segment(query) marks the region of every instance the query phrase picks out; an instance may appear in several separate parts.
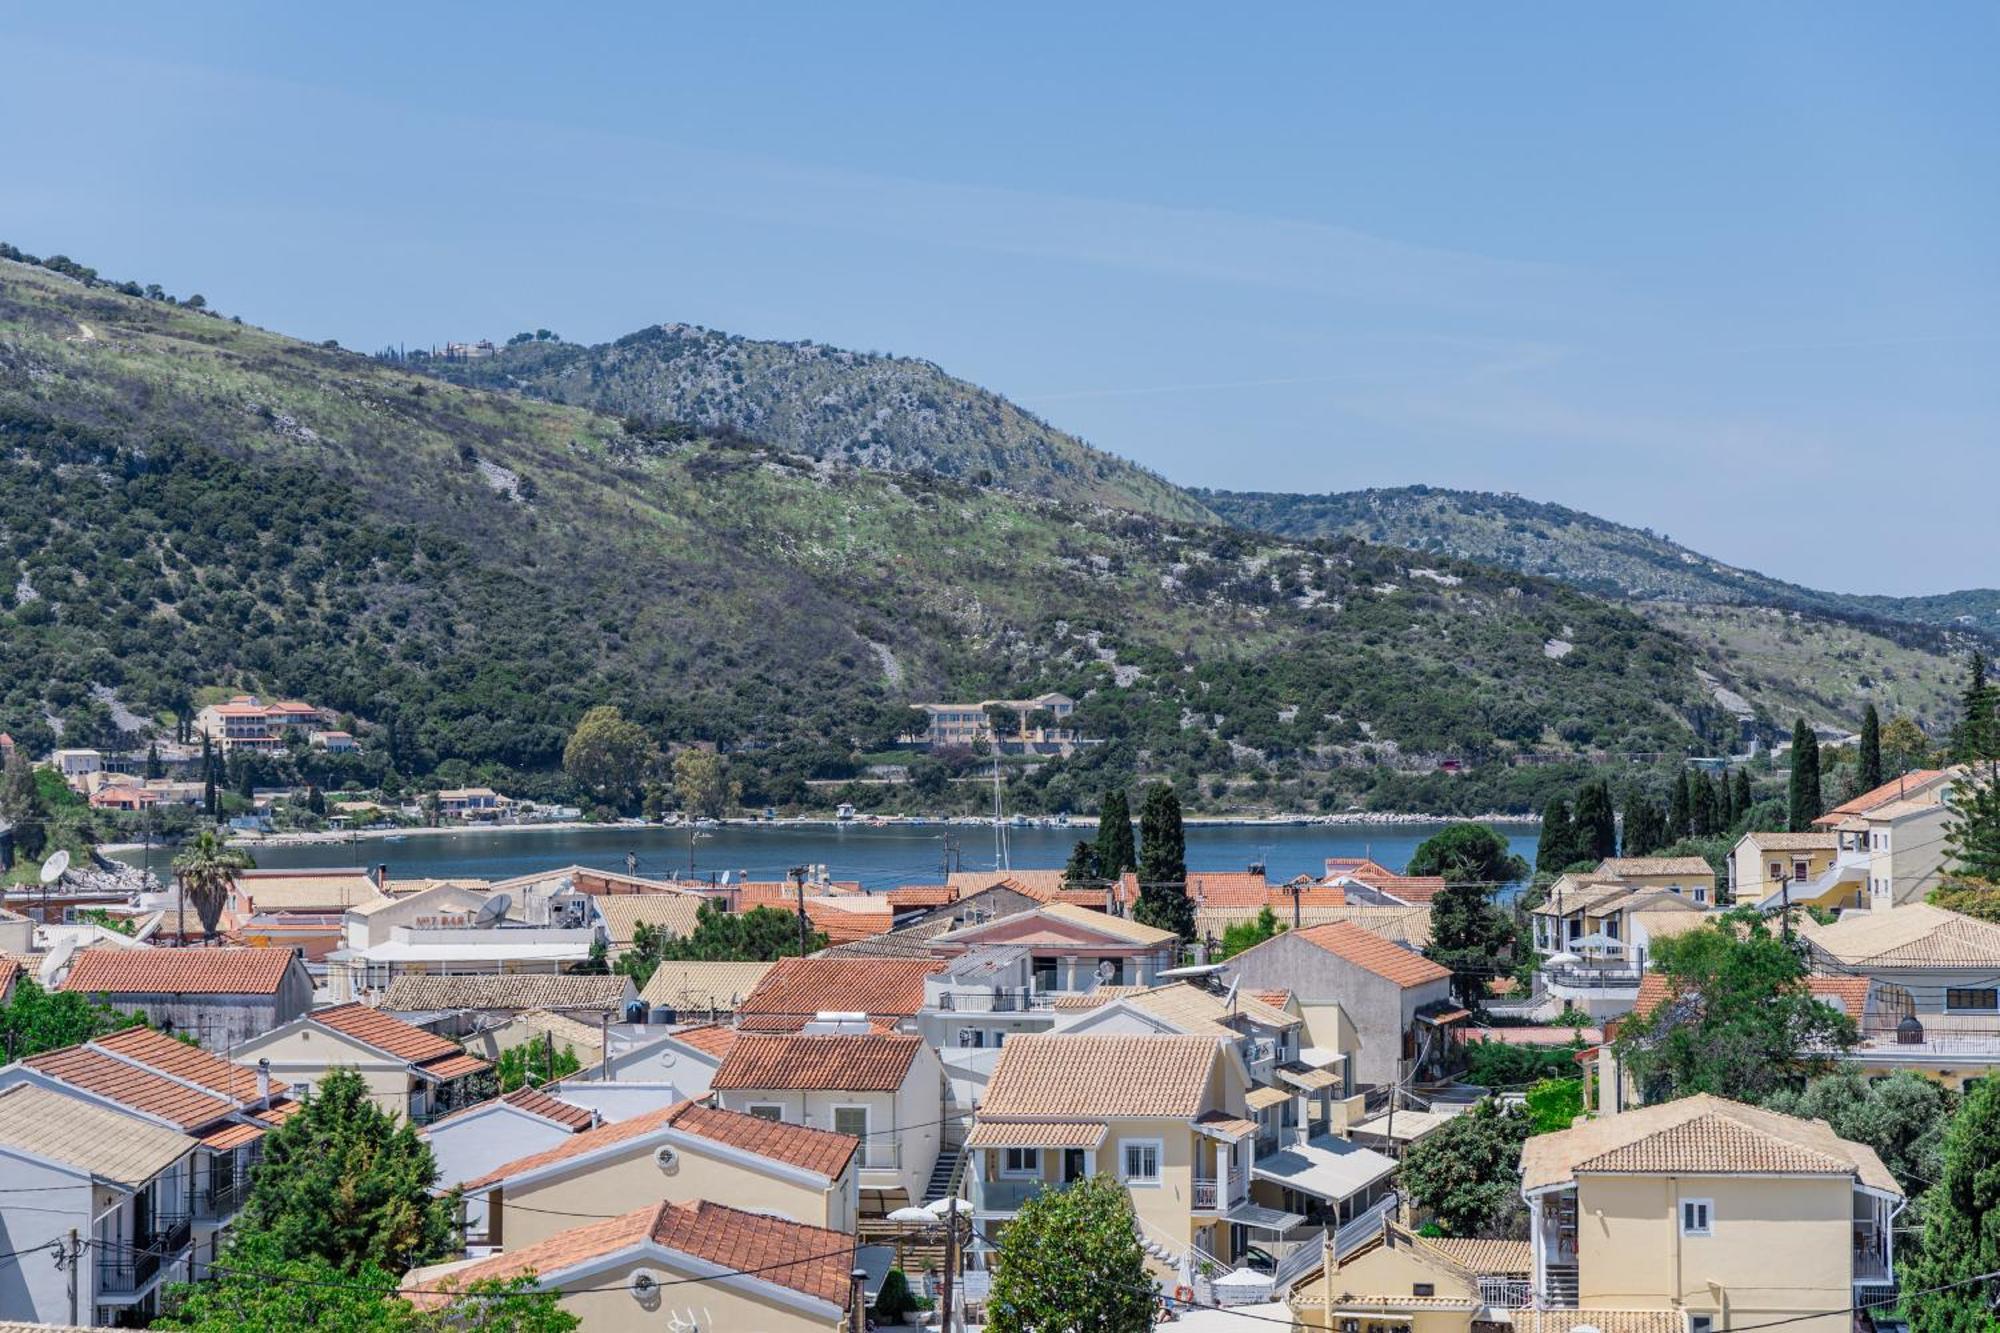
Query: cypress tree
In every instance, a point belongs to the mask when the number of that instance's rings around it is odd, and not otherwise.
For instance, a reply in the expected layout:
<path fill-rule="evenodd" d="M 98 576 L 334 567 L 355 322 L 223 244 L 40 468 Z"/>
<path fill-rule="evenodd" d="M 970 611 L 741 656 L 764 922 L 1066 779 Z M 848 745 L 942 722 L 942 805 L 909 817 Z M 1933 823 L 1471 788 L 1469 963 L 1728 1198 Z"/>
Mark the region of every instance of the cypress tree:
<path fill-rule="evenodd" d="M 1736 803 L 1736 791 L 1730 774 L 1726 773 L 1719 776 L 1717 787 L 1721 824 L 1720 832 L 1727 832 L 1732 829 L 1740 816 Z"/>
<path fill-rule="evenodd" d="M 1793 737 L 1789 794 L 1789 823 L 1791 832 L 1806 832 L 1811 830 L 1812 822 L 1823 812 L 1818 744 L 1815 734 L 1801 716 L 1796 722 Z"/>
<path fill-rule="evenodd" d="M 1662 817 L 1657 806 L 1638 787 L 1627 792 L 1624 810 L 1624 821 L 1622 837 L 1623 854 L 1629 857 L 1650 855 L 1664 845 Z"/>
<path fill-rule="evenodd" d="M 1872 703 L 1866 708 L 1860 735 L 1858 762 L 1860 786 L 1865 792 L 1884 785 L 1885 779 L 1881 754 L 1880 733 L 1881 725 L 1877 708 Z"/>
<path fill-rule="evenodd" d="M 1690 769 L 1688 775 L 1693 832 L 1696 837 L 1712 837 L 1718 832 L 1720 824 L 1720 812 L 1717 807 L 1716 794 L 1713 786 L 1707 776 Z"/>
<path fill-rule="evenodd" d="M 1670 843 L 1690 836 L 1692 831 L 1692 810 L 1685 775 L 1677 773 L 1671 782 L 1666 823 L 1666 841 Z"/>
<path fill-rule="evenodd" d="M 1193 939 L 1195 924 L 1194 904 L 1186 891 L 1185 843 L 1180 802 L 1171 784 L 1159 783 L 1148 789 L 1140 815 L 1140 900 L 1133 914 L 1140 922 L 1176 932 L 1184 941 Z"/>
<path fill-rule="evenodd" d="M 1106 793 L 1101 803 L 1095 862 L 1097 876 L 1114 880 L 1127 871 L 1137 869 L 1138 862 L 1128 802 L 1123 790 L 1113 790 Z"/>
<path fill-rule="evenodd" d="M 210 819 L 216 818 L 219 812 L 214 759 L 210 737 L 204 732 L 202 744 L 203 792 L 203 809 Z"/>
<path fill-rule="evenodd" d="M 1735 813 L 1732 822 L 1732 830 L 1736 823 L 1747 818 L 1753 808 L 1754 800 L 1750 778 L 1747 769 L 1738 769 L 1734 781 L 1735 798 L 1733 802 Z"/>
<path fill-rule="evenodd" d="M 1615 817 L 1608 783 L 1599 781 L 1585 784 L 1579 791 L 1574 814 L 1577 860 L 1602 860 L 1617 856 L 1617 841 Z"/>
<path fill-rule="evenodd" d="M 1557 796 L 1550 799 L 1544 809 L 1535 867 L 1538 874 L 1558 875 L 1570 864 L 1579 858 L 1574 854 L 1575 838 L 1570 807 L 1565 797 Z"/>

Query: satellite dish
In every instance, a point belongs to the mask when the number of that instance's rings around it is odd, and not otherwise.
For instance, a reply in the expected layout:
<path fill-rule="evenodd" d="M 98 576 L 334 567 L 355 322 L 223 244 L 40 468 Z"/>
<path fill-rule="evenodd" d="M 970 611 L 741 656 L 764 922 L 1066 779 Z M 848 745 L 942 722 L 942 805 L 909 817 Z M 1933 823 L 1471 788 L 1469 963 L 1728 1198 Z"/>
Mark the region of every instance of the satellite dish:
<path fill-rule="evenodd" d="M 38 970 L 38 980 L 46 987 L 53 986 L 67 969 L 71 959 L 78 950 L 79 941 L 72 937 L 67 937 L 58 942 L 43 959 Z"/>
<path fill-rule="evenodd" d="M 56 850 L 43 864 L 40 871 L 40 882 L 45 885 L 52 885 L 65 874 L 70 864 L 70 855 L 67 850 Z"/>
<path fill-rule="evenodd" d="M 506 892 L 498 892 L 489 896 L 476 912 L 473 919 L 473 926 L 486 926 L 491 925 L 503 919 L 512 904 L 512 895 Z"/>

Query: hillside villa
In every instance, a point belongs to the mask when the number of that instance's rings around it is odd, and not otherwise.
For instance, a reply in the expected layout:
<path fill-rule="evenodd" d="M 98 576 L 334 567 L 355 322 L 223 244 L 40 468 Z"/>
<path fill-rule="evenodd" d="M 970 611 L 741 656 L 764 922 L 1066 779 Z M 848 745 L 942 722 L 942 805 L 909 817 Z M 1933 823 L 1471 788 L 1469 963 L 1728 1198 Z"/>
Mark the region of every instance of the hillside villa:
<path fill-rule="evenodd" d="M 295 699 L 268 704 L 252 694 L 238 694 L 221 703 L 208 705 L 196 713 L 192 729 L 199 735 L 208 737 L 225 754 L 239 750 L 267 752 L 285 750 L 295 735 L 328 729 L 334 719 L 325 711 Z"/>
<path fill-rule="evenodd" d="M 968 747 L 979 742 L 1035 748 L 1046 746 L 1067 747 L 1079 739 L 1076 731 L 1066 723 L 1075 711 L 1077 701 L 1066 695 L 1050 691 L 1026 700 L 985 700 L 975 703 L 918 703 L 910 706 L 925 717 L 922 729 L 914 732 L 911 738 L 929 748 Z M 1004 735 L 996 731 L 995 717 L 1011 712 L 1014 722 Z"/>

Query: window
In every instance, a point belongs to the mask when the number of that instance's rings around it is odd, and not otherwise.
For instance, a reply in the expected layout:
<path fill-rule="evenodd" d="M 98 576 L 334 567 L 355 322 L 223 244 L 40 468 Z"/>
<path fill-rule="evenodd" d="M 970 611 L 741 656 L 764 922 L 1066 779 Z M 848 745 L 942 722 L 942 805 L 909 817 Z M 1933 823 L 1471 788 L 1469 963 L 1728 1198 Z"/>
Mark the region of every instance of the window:
<path fill-rule="evenodd" d="M 971 1028 L 961 1028 L 958 1033 L 958 1045 L 963 1048 L 983 1048 L 985 1044 L 985 1033 L 983 1029 Z"/>
<path fill-rule="evenodd" d="M 1809 861 L 1797 858 L 1793 863 L 1793 879 L 1797 881 L 1805 881 L 1809 876 Z"/>
<path fill-rule="evenodd" d="M 1122 1179 L 1131 1184 L 1158 1184 L 1160 1179 L 1160 1162 L 1162 1143 L 1158 1140 L 1126 1141 L 1121 1146 Z"/>
<path fill-rule="evenodd" d="M 1412 1295 L 1418 1298 L 1435 1296 L 1435 1284 L 1426 1282 L 1412 1283 Z"/>
<path fill-rule="evenodd" d="M 1696 1314 L 1690 1316 L 1690 1333 L 1712 1333 L 1714 1322 L 1713 1316 L 1709 1315 Z"/>
<path fill-rule="evenodd" d="M 775 1104 L 748 1104 L 745 1108 L 746 1113 L 752 1116 L 774 1122 L 782 1122 L 783 1112 L 782 1106 Z"/>
<path fill-rule="evenodd" d="M 1769 864 L 1769 878 L 1774 881 L 1780 880 L 1784 878 L 1783 866 L 1781 862 L 1774 861 Z"/>
<path fill-rule="evenodd" d="M 2000 1012 L 2000 991 L 1993 988 L 1948 988 L 1946 992 L 1946 1012 Z"/>
<path fill-rule="evenodd" d="M 852 1136 L 862 1141 L 865 1148 L 869 1134 L 869 1109 L 864 1106 L 837 1106 L 832 1109 L 834 1132 Z"/>
<path fill-rule="evenodd" d="M 1693 901 L 1698 904 L 1705 904 L 1707 900 L 1707 892 L 1706 888 L 1697 886 L 1692 890 Z"/>
<path fill-rule="evenodd" d="M 1027 1177 L 1037 1177 L 1040 1173 L 1039 1149 L 1011 1147 L 1004 1150 L 1001 1171 L 1002 1176 Z"/>
<path fill-rule="evenodd" d="M 1685 1236 L 1706 1236 L 1711 1234 L 1712 1220 L 1712 1201 L 1704 1199 L 1684 1199 L 1681 1203 L 1681 1234 Z"/>

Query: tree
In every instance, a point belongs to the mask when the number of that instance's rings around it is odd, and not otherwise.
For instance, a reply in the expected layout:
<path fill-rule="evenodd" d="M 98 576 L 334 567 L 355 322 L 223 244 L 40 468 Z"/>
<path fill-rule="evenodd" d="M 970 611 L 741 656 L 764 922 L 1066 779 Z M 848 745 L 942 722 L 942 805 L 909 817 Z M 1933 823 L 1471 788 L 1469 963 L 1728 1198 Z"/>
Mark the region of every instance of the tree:
<path fill-rule="evenodd" d="M 286 1257 L 265 1237 L 238 1234 L 207 1281 L 170 1287 L 162 1314 L 151 1326 L 191 1333 L 237 1333 L 246 1329 L 312 1329 L 325 1333 L 559 1333 L 575 1329 L 580 1321 L 559 1306 L 559 1293 L 535 1291 L 532 1273 L 501 1281 L 467 1283 L 464 1293 L 446 1305 L 421 1311 L 396 1294 L 397 1274 L 371 1262 L 350 1273 L 317 1256 Z"/>
<path fill-rule="evenodd" d="M 211 830 L 204 829 L 198 832 L 173 860 L 172 865 L 181 895 L 195 908 L 203 929 L 205 943 L 215 939 L 222 912 L 242 870 L 254 867 L 254 862 L 246 852 L 229 846 Z"/>
<path fill-rule="evenodd" d="M 1885 773 L 1899 775 L 1928 766 L 1932 757 L 1932 747 L 1929 739 L 1910 717 L 1896 716 L 1883 728 L 1881 741 Z"/>
<path fill-rule="evenodd" d="M 1692 836 L 1694 823 L 1692 804 L 1689 796 L 1684 773 L 1677 773 L 1671 782 L 1666 820 L 1666 836 L 1664 840 L 1669 842 Z"/>
<path fill-rule="evenodd" d="M 1585 1048 L 1580 1036 L 1561 1046 L 1511 1044 L 1477 1037 L 1466 1045 L 1467 1065 L 1464 1078 L 1471 1084 L 1492 1090 L 1520 1088 L 1546 1080 L 1576 1076 L 1577 1065 L 1574 1056 Z"/>
<path fill-rule="evenodd" d="M 1600 861 L 1617 856 L 1617 839 L 1614 808 L 1608 784 L 1602 781 L 1587 783 L 1579 790 L 1575 807 L 1574 820 L 1577 854 L 1575 860 Z"/>
<path fill-rule="evenodd" d="M 1658 806 L 1653 803 L 1642 790 L 1635 788 L 1627 793 L 1624 810 L 1623 851 L 1626 856 L 1645 856 L 1651 854 L 1666 841 L 1663 816 Z"/>
<path fill-rule="evenodd" d="M 674 787 L 683 811 L 700 818 L 720 818 L 730 804 L 740 801 L 742 789 L 741 783 L 730 779 L 723 757 L 712 751 L 690 748 L 676 755 L 673 762 Z"/>
<path fill-rule="evenodd" d="M 1002 1234 L 988 1304 L 988 1328 L 994 1333 L 1148 1333 L 1153 1329 L 1157 1291 L 1148 1273 L 1130 1198 L 1122 1184 L 1100 1174 L 1061 1189 L 1046 1190 L 1030 1197 Z"/>
<path fill-rule="evenodd" d="M 1186 891 L 1185 841 L 1179 800 L 1171 784 L 1159 783 L 1149 788 L 1142 806 L 1140 822 L 1140 898 L 1133 915 L 1141 923 L 1173 931 L 1184 940 L 1192 940 L 1195 927 L 1195 906 Z"/>
<path fill-rule="evenodd" d="M 643 922 L 635 929 L 633 944 L 619 959 L 615 969 L 642 987 L 662 961 L 711 961 L 766 962 L 801 954 L 797 912 L 762 905 L 734 914 L 713 900 L 699 904 L 694 928 L 686 937 L 675 938 L 661 928 Z M 828 947 L 826 934 L 808 929 L 805 953 Z"/>
<path fill-rule="evenodd" d="M 164 765 L 160 757 L 158 743 L 155 741 L 150 743 L 144 766 L 143 775 L 149 781 L 159 780 L 164 777 L 165 773 Z"/>
<path fill-rule="evenodd" d="M 1748 818 L 1755 805 L 1750 777 L 1747 769 L 1738 768 L 1734 780 L 1734 796 L 1732 802 L 1733 810 L 1731 832 L 1748 831 L 1740 830 L 1736 827 Z"/>
<path fill-rule="evenodd" d="M 1455 823 L 1428 838 L 1415 849 L 1403 873 L 1412 876 L 1439 876 L 1451 883 L 1497 887 L 1517 881 L 1527 876 L 1529 868 L 1524 859 L 1510 851 L 1508 840 L 1487 825 L 1476 823 Z"/>
<path fill-rule="evenodd" d="M 1558 1132 L 1570 1128 L 1583 1112 L 1583 1081 L 1580 1077 L 1543 1079 L 1529 1088 L 1523 1096 L 1533 1135 Z"/>
<path fill-rule="evenodd" d="M 1967 1280 L 2000 1270 L 2000 1137 L 2000 1081 L 1980 1079 L 1971 1084 L 1963 1104 L 1944 1135 L 1942 1175 L 1927 1194 L 1922 1212 L 1922 1241 L 1913 1255 L 1904 1251 L 1902 1284 L 1911 1333 L 1989 1333 L 1993 1326 L 1991 1311 L 2000 1294 L 2000 1282 Z"/>
<path fill-rule="evenodd" d="M 307 790 L 306 805 L 309 812 L 318 817 L 324 817 L 327 811 L 327 805 L 323 790 L 317 785 L 310 785 Z"/>
<path fill-rule="evenodd" d="M 356 1274 L 371 1264 L 395 1272 L 430 1260 L 447 1250 L 453 1233 L 455 1202 L 434 1193 L 439 1173 L 429 1148 L 408 1120 L 392 1117 L 374 1103 L 358 1073 L 339 1068 L 324 1077 L 303 1108 L 266 1136 L 264 1160 L 254 1175 L 238 1234 L 267 1236 L 280 1260 L 322 1260 L 342 1273 Z"/>
<path fill-rule="evenodd" d="M 1714 788 L 1707 776 L 1691 768 L 1686 775 L 1695 837 L 1711 837 L 1716 835 L 1723 826 Z"/>
<path fill-rule="evenodd" d="M 1819 750 L 1816 735 L 1802 716 L 1796 721 L 1792 741 L 1788 813 L 1790 832 L 1808 832 L 1823 810 Z"/>
<path fill-rule="evenodd" d="M 1105 877 L 1099 873 L 1096 844 L 1089 840 L 1078 840 L 1074 845 L 1064 869 L 1063 879 L 1066 884 L 1072 886 L 1086 886 Z"/>
<path fill-rule="evenodd" d="M 114 1031 L 147 1024 L 143 1015 L 121 1013 L 103 1002 L 76 992 L 47 992 L 30 977 L 19 978 L 6 1002 L 0 1005 L 0 1051 L 6 1064 L 47 1051 L 88 1042 Z"/>
<path fill-rule="evenodd" d="M 1864 792 L 1884 785 L 1885 780 L 1882 762 L 1881 735 L 1881 721 L 1876 706 L 1871 703 L 1866 708 L 1861 729 L 1857 761 L 1859 783 Z"/>
<path fill-rule="evenodd" d="M 217 788 L 215 760 L 210 737 L 205 731 L 202 738 L 203 810 L 210 820 L 219 818 L 220 808 Z"/>
<path fill-rule="evenodd" d="M 1767 1108 L 1803 1118 L 1825 1120 L 1840 1137 L 1872 1146 L 1909 1197 L 1915 1199 L 1944 1172 L 1943 1146 L 1956 1101 L 1955 1093 L 1906 1069 L 1884 1078 L 1868 1079 L 1850 1067 L 1811 1079 L 1801 1090 L 1783 1089 L 1766 1098 Z"/>
<path fill-rule="evenodd" d="M 2000 759 L 2000 714 L 1995 711 L 2000 704 L 2000 691 L 1988 681 L 1986 657 L 1976 649 L 1970 656 L 1967 686 L 1961 696 L 1961 717 L 1953 732 L 1952 757 L 1956 762 L 1969 764 Z"/>
<path fill-rule="evenodd" d="M 15 747 L 0 783 L 0 820 L 12 825 L 16 849 L 27 860 L 39 860 L 48 842 L 48 810 L 31 765 L 20 747 Z"/>
<path fill-rule="evenodd" d="M 1138 868 L 1136 845 L 1127 798 L 1121 789 L 1106 792 L 1101 803 L 1096 850 L 1096 861 L 1100 876 L 1111 880 Z"/>
<path fill-rule="evenodd" d="M 616 706 L 600 705 L 587 710 L 572 732 L 564 750 L 563 767 L 570 779 L 597 800 L 625 809 L 633 804 L 645 779 L 656 770 L 661 759 L 657 748 L 640 724 L 626 720 Z"/>
<path fill-rule="evenodd" d="M 567 1043 L 556 1050 L 550 1040 L 528 1040 L 503 1051 L 496 1062 L 495 1069 L 499 1092 L 509 1092 L 525 1086 L 533 1089 L 580 1071 L 582 1064 L 573 1047 Z"/>
<path fill-rule="evenodd" d="M 1581 858 L 1576 853 L 1577 841 L 1568 801 L 1559 795 L 1551 798 L 1544 808 L 1535 868 L 1538 875 L 1556 876 L 1561 874 L 1568 866 Z"/>
<path fill-rule="evenodd" d="M 1465 1237 L 1500 1235 L 1512 1229 L 1520 1207 L 1520 1154 L 1533 1129 L 1529 1114 L 1519 1106 L 1504 1106 L 1489 1098 L 1476 1102 L 1471 1110 L 1448 1118 L 1441 1127 L 1410 1145 L 1404 1160 L 1402 1178 L 1416 1203 L 1447 1235 Z"/>
<path fill-rule="evenodd" d="M 1650 965 L 1667 977 L 1669 997 L 1647 1013 L 1635 1013 L 1622 1022 L 1614 1045 L 1650 1103 L 1704 1092 L 1755 1101 L 1830 1069 L 1834 1055 L 1852 1045 L 1858 1036 L 1852 1019 L 1811 996 L 1800 955 L 1770 933 L 1756 916 L 1735 912 L 1726 920 L 1654 942 Z"/>
<path fill-rule="evenodd" d="M 1232 957 L 1273 937 L 1288 927 L 1279 922 L 1271 907 L 1266 903 L 1252 920 L 1235 922 L 1226 927 L 1218 949 L 1211 961 L 1218 961 Z"/>
<path fill-rule="evenodd" d="M 1965 784 L 1954 791 L 1953 815 L 1946 824 L 1944 839 L 1947 862 L 1955 876 L 2000 886 L 2000 780 Z"/>

